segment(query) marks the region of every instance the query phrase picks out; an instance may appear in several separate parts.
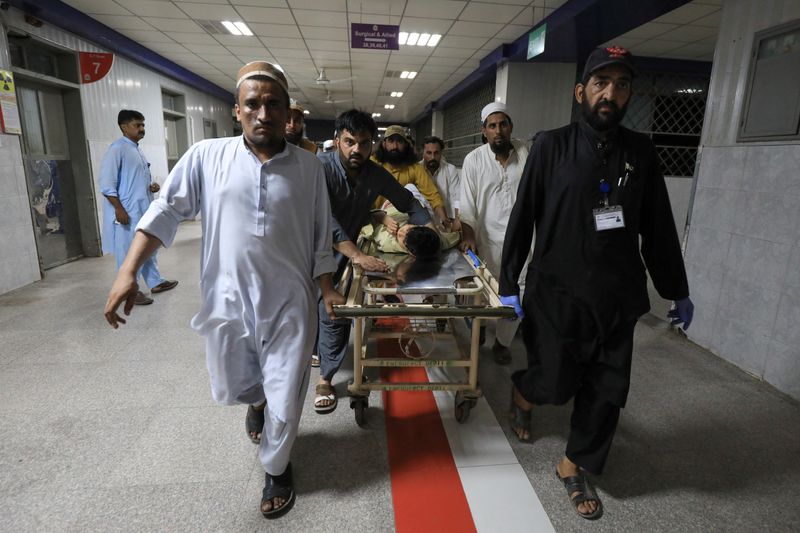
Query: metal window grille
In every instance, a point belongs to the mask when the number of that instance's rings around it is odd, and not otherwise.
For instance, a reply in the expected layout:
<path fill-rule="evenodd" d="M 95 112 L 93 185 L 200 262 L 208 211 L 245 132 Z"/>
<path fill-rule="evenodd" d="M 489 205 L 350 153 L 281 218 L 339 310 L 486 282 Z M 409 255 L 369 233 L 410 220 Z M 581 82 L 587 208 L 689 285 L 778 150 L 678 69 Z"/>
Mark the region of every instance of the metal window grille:
<path fill-rule="evenodd" d="M 634 81 L 634 92 L 629 104 L 623 123 L 626 127 L 648 134 L 654 142 L 665 176 L 682 177 L 693 177 L 704 116 L 709 84 L 709 76 L 656 73 L 643 73 Z"/>
<path fill-rule="evenodd" d="M 495 79 L 493 78 L 487 82 L 471 91 L 443 110 L 443 124 L 445 147 L 444 154 L 448 161 L 458 167 L 462 166 L 464 157 L 471 151 L 482 144 L 481 133 L 480 112 L 483 107 L 495 99 Z"/>

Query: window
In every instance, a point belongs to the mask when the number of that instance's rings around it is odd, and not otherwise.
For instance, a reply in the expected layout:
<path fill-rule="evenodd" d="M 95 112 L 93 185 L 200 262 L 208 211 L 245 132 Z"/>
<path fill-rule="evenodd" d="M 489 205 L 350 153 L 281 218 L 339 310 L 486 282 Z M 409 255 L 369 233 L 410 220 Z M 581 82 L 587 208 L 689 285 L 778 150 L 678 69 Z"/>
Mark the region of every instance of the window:
<path fill-rule="evenodd" d="M 30 36 L 14 32 L 8 35 L 9 54 L 12 67 L 29 71 L 78 84 L 75 53 L 48 45 Z"/>
<path fill-rule="evenodd" d="M 800 139 L 800 20 L 755 33 L 748 82 L 738 140 L 749 141 Z"/>

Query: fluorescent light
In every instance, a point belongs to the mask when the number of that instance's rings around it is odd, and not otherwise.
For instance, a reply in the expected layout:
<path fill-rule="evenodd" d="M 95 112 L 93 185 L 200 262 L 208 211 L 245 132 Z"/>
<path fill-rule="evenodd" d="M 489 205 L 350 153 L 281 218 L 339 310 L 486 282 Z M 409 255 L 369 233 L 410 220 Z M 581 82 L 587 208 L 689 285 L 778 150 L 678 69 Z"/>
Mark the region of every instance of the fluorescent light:
<path fill-rule="evenodd" d="M 407 41 L 409 35 L 408 32 L 400 32 L 398 41 L 400 45 L 405 45 Z"/>
<path fill-rule="evenodd" d="M 372 113 L 372 117 L 375 118 L 381 117 L 381 113 Z"/>
<path fill-rule="evenodd" d="M 306 110 L 303 111 L 304 115 L 309 115 L 310 113 L 310 111 L 306 109 Z"/>
<path fill-rule="evenodd" d="M 407 71 L 402 71 L 400 77 L 401 79 L 405 79 L 409 77 L 409 72 Z"/>
<path fill-rule="evenodd" d="M 407 45 L 416 45 L 418 40 L 420 36 L 420 34 L 415 32 L 413 32 L 409 34 L 407 41 Z"/>
<path fill-rule="evenodd" d="M 222 21 L 223 26 L 232 34 L 237 36 L 241 36 L 243 34 L 242 33 L 236 25 L 230 21 Z"/>
<path fill-rule="evenodd" d="M 234 24 L 240 31 L 244 36 L 253 36 L 253 33 L 247 25 L 243 22 L 234 22 Z"/>
<path fill-rule="evenodd" d="M 429 47 L 433 47 L 437 45 L 441 39 L 442 36 L 439 34 L 433 34 L 430 38 L 426 45 Z"/>
<path fill-rule="evenodd" d="M 385 104 L 384 108 L 387 109 L 394 109 L 395 107 L 395 105 L 393 104 Z"/>
<path fill-rule="evenodd" d="M 399 98 L 403 96 L 403 92 L 391 92 L 390 96 L 392 97 Z"/>
<path fill-rule="evenodd" d="M 381 131 L 386 131 L 387 129 L 387 127 L 379 127 L 378 130 Z M 380 115 L 379 113 L 378 115 Z"/>
<path fill-rule="evenodd" d="M 422 33 L 424 34 L 421 34 L 417 42 L 418 47 L 419 46 L 425 46 L 429 40 L 431 36 L 431 35 L 427 33 Z"/>
<path fill-rule="evenodd" d="M 408 79 L 413 79 L 417 76 L 417 72 L 416 71 L 412 71 L 408 73 Z"/>

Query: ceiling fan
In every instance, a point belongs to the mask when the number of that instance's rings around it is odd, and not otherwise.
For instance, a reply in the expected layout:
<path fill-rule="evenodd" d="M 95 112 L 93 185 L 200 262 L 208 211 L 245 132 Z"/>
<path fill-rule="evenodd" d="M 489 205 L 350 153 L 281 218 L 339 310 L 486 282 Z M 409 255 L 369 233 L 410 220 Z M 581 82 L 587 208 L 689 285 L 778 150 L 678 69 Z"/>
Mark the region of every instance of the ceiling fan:
<path fill-rule="evenodd" d="M 328 91 L 326 91 L 326 99 L 322 103 L 334 105 L 335 104 L 353 101 L 353 98 L 334 100 L 332 94 Z"/>
<path fill-rule="evenodd" d="M 319 75 L 315 81 L 316 84 L 324 87 L 331 84 L 341 83 L 356 79 L 358 79 L 354 76 L 338 79 L 334 79 L 332 80 L 327 77 L 324 67 L 320 67 L 319 71 Z"/>

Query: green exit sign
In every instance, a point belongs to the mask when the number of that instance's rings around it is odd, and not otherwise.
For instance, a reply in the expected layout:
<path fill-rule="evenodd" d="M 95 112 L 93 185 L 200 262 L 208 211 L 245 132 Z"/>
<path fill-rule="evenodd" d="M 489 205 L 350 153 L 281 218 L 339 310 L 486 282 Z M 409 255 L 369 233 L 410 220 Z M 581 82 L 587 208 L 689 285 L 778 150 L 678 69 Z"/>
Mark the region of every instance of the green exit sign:
<path fill-rule="evenodd" d="M 529 39 L 527 53 L 527 59 L 530 59 L 544 52 L 545 48 L 546 23 L 532 31 L 529 35 Z"/>

